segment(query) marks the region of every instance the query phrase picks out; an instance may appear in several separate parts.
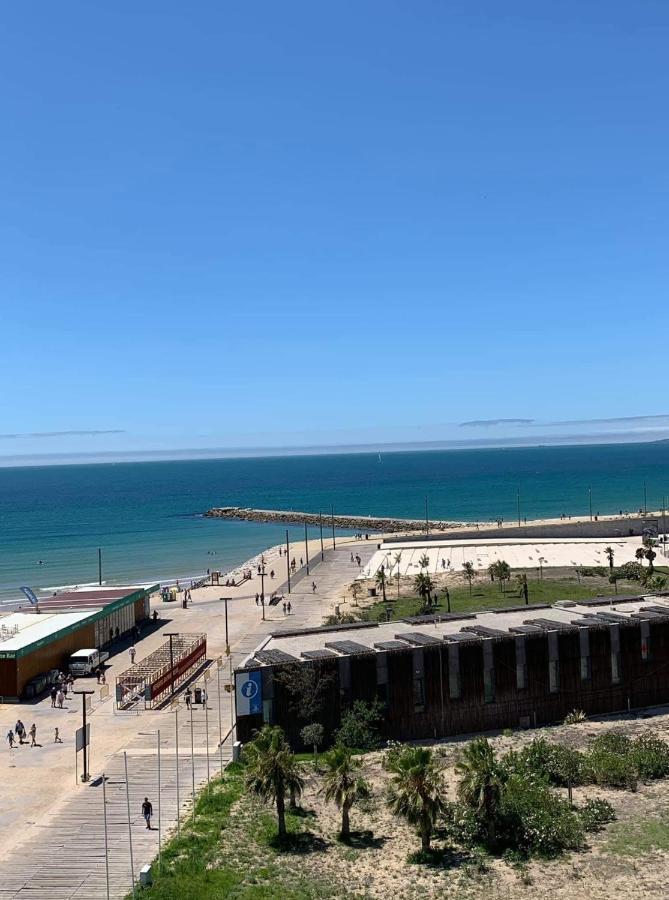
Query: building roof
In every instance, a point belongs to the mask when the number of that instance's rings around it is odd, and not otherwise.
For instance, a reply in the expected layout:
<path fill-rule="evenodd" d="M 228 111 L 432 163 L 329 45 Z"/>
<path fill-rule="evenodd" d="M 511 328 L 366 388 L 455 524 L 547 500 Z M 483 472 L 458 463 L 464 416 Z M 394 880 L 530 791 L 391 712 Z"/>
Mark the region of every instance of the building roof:
<path fill-rule="evenodd" d="M 562 601 L 554 605 L 531 605 L 510 609 L 490 610 L 464 616 L 460 618 L 435 616 L 430 622 L 418 623 L 414 620 L 359 624 L 354 629 L 344 626 L 336 630 L 332 627 L 272 634 L 263 644 L 261 653 L 252 653 L 245 662 L 245 667 L 270 665 L 268 654 L 276 650 L 302 661 L 321 657 L 323 650 L 336 651 L 336 657 L 350 654 L 352 631 L 355 637 L 356 653 L 397 652 L 436 644 L 469 641 L 497 640 L 527 634 L 536 634 L 582 627 L 609 627 L 615 624 L 638 624 L 640 619 L 654 620 L 659 616 L 669 618 L 669 596 L 627 597 L 620 603 L 613 597 L 580 602 Z"/>
<path fill-rule="evenodd" d="M 147 587 L 128 585 L 130 586 L 89 588 L 85 590 L 66 591 L 47 597 L 39 597 L 39 607 L 41 612 L 56 612 L 87 609 L 99 609 L 114 604 L 121 606 L 154 592 L 158 590 L 158 585 Z"/>
<path fill-rule="evenodd" d="M 54 613 L 35 614 L 31 613 L 15 612 L 0 619 L 0 658 L 4 658 L 5 654 L 14 655 L 35 644 L 46 643 L 53 641 L 63 633 L 72 630 L 73 626 L 79 626 L 91 617 L 91 610 L 85 610 L 58 614 Z"/>

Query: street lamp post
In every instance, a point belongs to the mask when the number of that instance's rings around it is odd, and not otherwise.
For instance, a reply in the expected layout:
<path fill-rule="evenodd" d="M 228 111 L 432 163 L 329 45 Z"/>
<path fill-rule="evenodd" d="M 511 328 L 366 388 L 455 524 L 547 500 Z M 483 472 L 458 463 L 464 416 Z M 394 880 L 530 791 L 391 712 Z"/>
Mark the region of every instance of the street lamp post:
<path fill-rule="evenodd" d="M 520 527 L 521 523 L 520 504 L 520 490 L 518 487 L 517 492 L 517 512 L 518 526 Z"/>
<path fill-rule="evenodd" d="M 332 530 L 333 546 L 333 550 L 337 549 L 336 548 L 335 529 L 334 509 L 334 505 L 332 503 L 331 508 L 331 516 Z"/>
<path fill-rule="evenodd" d="M 429 527 L 428 504 L 428 497 L 429 496 L 425 495 L 425 516 L 426 532 L 426 536 L 429 536 Z"/>
<path fill-rule="evenodd" d="M 262 565 L 260 574 L 261 582 L 261 596 L 262 616 L 262 620 L 265 621 L 265 602 L 264 585 L 264 581 L 267 576 L 266 574 L 264 565 Z M 227 623 L 226 626 L 226 654 L 229 658 L 230 652 L 229 645 L 227 641 Z"/>
<path fill-rule="evenodd" d="M 223 743 L 222 728 L 221 699 L 221 687 L 220 674 L 222 663 L 222 659 L 220 656 L 217 660 L 217 674 L 218 696 L 218 710 L 219 732 L 219 746 L 220 768 L 220 774 L 223 775 L 223 754 L 222 747 Z"/>
<path fill-rule="evenodd" d="M 305 548 L 306 570 L 306 574 L 308 575 L 310 574 L 309 567 L 309 557 L 308 536 L 307 525 L 306 520 L 304 524 L 305 540 Z"/>
<path fill-rule="evenodd" d="M 228 600 L 231 600 L 233 598 L 227 597 L 219 598 L 224 602 L 225 616 L 225 635 L 226 655 L 230 655 L 229 635 L 228 618 Z M 263 567 L 263 574 L 264 572 L 264 565 Z"/>
<path fill-rule="evenodd" d="M 291 592 L 290 562 L 290 554 L 289 533 L 287 528 L 286 530 L 286 554 L 287 576 L 287 586 L 289 595 Z"/>
<path fill-rule="evenodd" d="M 170 651 L 170 663 L 171 685 L 171 695 L 174 695 L 175 688 L 174 681 L 174 665 L 173 642 L 173 638 L 178 637 L 180 633 L 166 633 L 165 636 L 169 637 Z"/>
<path fill-rule="evenodd" d="M 594 520 L 593 519 L 592 506 L 592 489 L 590 485 L 588 489 L 589 501 L 589 511 L 590 521 Z"/>
<path fill-rule="evenodd" d="M 319 513 L 320 535 L 321 556 L 321 560 L 323 563 L 324 559 L 323 535 L 323 524 L 322 513 L 323 512 Z"/>
<path fill-rule="evenodd" d="M 91 695 L 95 692 L 92 690 L 81 690 L 72 692 L 78 695 L 82 695 L 83 705 L 82 703 L 83 723 L 83 773 L 80 779 L 84 782 L 89 781 L 90 775 L 88 771 L 88 760 L 86 726 L 86 695 Z"/>

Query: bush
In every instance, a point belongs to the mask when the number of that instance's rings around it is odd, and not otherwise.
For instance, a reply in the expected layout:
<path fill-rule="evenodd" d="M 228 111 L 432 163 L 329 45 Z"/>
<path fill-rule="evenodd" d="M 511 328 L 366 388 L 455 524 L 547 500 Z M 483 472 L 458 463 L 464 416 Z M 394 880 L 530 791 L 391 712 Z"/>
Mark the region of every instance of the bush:
<path fill-rule="evenodd" d="M 616 570 L 616 574 L 619 579 L 624 579 L 628 580 L 639 581 L 645 571 L 642 565 L 637 562 L 630 561 L 622 565 Z"/>
<path fill-rule="evenodd" d="M 631 753 L 639 778 L 644 781 L 663 778 L 669 776 L 669 744 L 653 735 L 643 735 L 632 742 Z"/>
<path fill-rule="evenodd" d="M 587 720 L 586 714 L 583 710 L 575 709 L 565 716 L 564 723 L 566 725 L 571 725 L 580 723 Z"/>
<path fill-rule="evenodd" d="M 580 785 L 588 783 L 588 761 L 584 754 L 560 744 L 553 744 L 543 739 L 535 739 L 518 753 L 508 753 L 502 760 L 503 767 L 510 774 L 515 774 L 538 778 L 548 784 L 557 786 Z"/>
<path fill-rule="evenodd" d="M 635 760 L 631 752 L 633 745 L 631 740 L 624 735 L 614 732 L 608 732 L 598 737 L 593 741 L 587 757 L 589 770 L 593 781 L 598 784 L 613 787 L 625 788 L 636 791 L 638 780 L 638 772 Z"/>
<path fill-rule="evenodd" d="M 501 803 L 499 835 L 506 846 L 524 853 L 553 857 L 565 851 L 582 849 L 585 845 L 585 830 L 580 817 L 569 803 L 548 787 L 543 781 L 514 774 L 508 780 L 505 786 Z"/>
<path fill-rule="evenodd" d="M 601 830 L 607 824 L 615 820 L 616 816 L 613 807 L 608 801 L 601 799 L 587 799 L 583 807 L 577 808 L 577 813 L 586 832 L 596 832 Z"/>
<path fill-rule="evenodd" d="M 357 749 L 367 751 L 377 749 L 380 745 L 380 726 L 383 719 L 384 706 L 377 698 L 368 703 L 361 700 L 356 700 L 351 708 L 344 713 L 340 729 L 336 733 L 336 742 L 352 749 Z"/>

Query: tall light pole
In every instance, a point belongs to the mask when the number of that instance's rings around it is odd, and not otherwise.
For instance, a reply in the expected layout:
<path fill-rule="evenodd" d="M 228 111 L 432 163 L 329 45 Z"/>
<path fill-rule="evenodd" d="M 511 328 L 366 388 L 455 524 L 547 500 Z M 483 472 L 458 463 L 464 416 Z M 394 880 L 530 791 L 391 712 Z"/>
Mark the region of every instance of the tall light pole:
<path fill-rule="evenodd" d="M 322 512 L 319 513 L 320 535 L 321 556 L 321 560 L 323 563 L 324 559 L 323 535 L 323 523 Z"/>
<path fill-rule="evenodd" d="M 304 524 L 305 540 L 305 548 L 306 570 L 306 574 L 308 575 L 310 574 L 309 565 L 309 555 L 308 536 L 307 525 L 306 520 Z"/>
<path fill-rule="evenodd" d="M 106 890 L 107 900 L 110 900 L 110 888 L 109 865 L 108 840 L 107 812 L 106 793 L 106 776 L 104 772 L 102 774 L 102 781 L 103 811 L 104 833 L 105 855 Z"/>
<path fill-rule="evenodd" d="M 221 688 L 220 675 L 222 664 L 222 657 L 217 658 L 217 674 L 218 696 L 218 710 L 219 732 L 219 746 L 220 768 L 220 773 L 222 776 L 223 770 L 223 754 L 222 747 L 223 743 L 222 728 L 221 699 Z"/>
<path fill-rule="evenodd" d="M 159 872 L 162 872 L 162 840 L 161 807 L 161 733 L 159 728 L 157 734 L 157 758 L 158 794 L 157 798 L 158 802 L 158 864 Z"/>
<path fill-rule="evenodd" d="M 590 521 L 594 520 L 593 519 L 592 506 L 592 490 L 591 486 L 588 487 L 589 505 L 589 511 Z"/>
<path fill-rule="evenodd" d="M 178 637 L 180 633 L 168 633 L 164 634 L 169 638 L 170 663 L 171 683 L 171 695 L 173 696 L 175 691 L 174 678 L 174 665 L 173 642 L 173 638 Z"/>
<path fill-rule="evenodd" d="M 195 775 L 194 752 L 194 734 L 193 711 L 193 705 L 192 701 L 189 705 L 190 709 L 190 721 L 191 743 L 191 759 L 192 781 L 192 818 L 195 819 Z"/>
<path fill-rule="evenodd" d="M 175 753 L 176 767 L 175 771 L 176 777 L 176 800 L 177 808 L 176 812 L 177 824 L 177 837 L 180 838 L 180 793 L 179 770 L 179 742 L 178 737 L 179 733 L 178 726 L 178 712 L 179 706 L 177 702 L 175 709 Z"/>
<path fill-rule="evenodd" d="M 287 576 L 287 586 L 289 595 L 291 592 L 290 564 L 290 555 L 289 532 L 286 528 L 286 554 Z"/>
<path fill-rule="evenodd" d="M 332 503 L 331 508 L 331 514 L 332 532 L 333 546 L 333 550 L 337 549 L 336 548 L 335 529 L 334 509 L 334 505 Z"/>
<path fill-rule="evenodd" d="M 425 516 L 426 532 L 426 536 L 429 536 L 429 528 L 428 505 L 428 497 L 429 496 L 425 495 Z"/>
<path fill-rule="evenodd" d="M 90 695 L 94 694 L 94 690 L 79 690 L 72 693 L 82 696 L 83 730 L 83 773 L 80 779 L 84 782 L 89 781 L 90 777 L 88 770 L 88 746 L 86 730 L 86 695 Z"/>
<path fill-rule="evenodd" d="M 520 504 L 520 490 L 518 487 L 517 492 L 517 510 L 518 526 L 520 527 L 521 523 Z"/>
<path fill-rule="evenodd" d="M 228 620 L 228 600 L 231 600 L 233 598 L 227 597 L 219 598 L 224 601 L 225 617 L 225 637 L 226 655 L 230 655 L 229 635 Z M 263 567 L 263 573 L 264 571 L 264 565 Z"/>
<path fill-rule="evenodd" d="M 124 762 L 126 791 L 126 796 L 128 823 L 129 847 L 130 864 L 132 885 L 132 894 L 135 898 L 135 879 L 133 853 L 132 837 L 130 808 L 129 787 L 127 760 L 127 754 L 124 750 Z"/>
<path fill-rule="evenodd" d="M 265 578 L 267 577 L 264 564 L 261 567 L 260 577 L 261 579 L 261 595 L 262 617 L 262 621 L 265 621 L 265 605 L 264 582 Z M 230 652 L 229 645 L 227 639 L 227 625 L 226 628 L 226 655 L 230 657 Z"/>
<path fill-rule="evenodd" d="M 98 582 L 100 587 L 102 584 L 102 557 L 101 548 L 98 548 Z"/>
<path fill-rule="evenodd" d="M 644 479 L 643 484 L 644 506 L 644 515 L 647 515 L 647 489 L 646 482 Z"/>

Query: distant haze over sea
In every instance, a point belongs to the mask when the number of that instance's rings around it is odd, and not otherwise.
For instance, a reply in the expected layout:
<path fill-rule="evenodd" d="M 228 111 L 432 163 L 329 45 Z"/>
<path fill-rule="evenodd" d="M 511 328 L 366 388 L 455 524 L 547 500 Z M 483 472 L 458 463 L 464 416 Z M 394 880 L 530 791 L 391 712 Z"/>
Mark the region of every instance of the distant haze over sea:
<path fill-rule="evenodd" d="M 227 505 L 328 512 L 333 504 L 338 513 L 423 518 L 427 495 L 430 518 L 460 521 L 516 520 L 519 490 L 522 516 L 529 519 L 588 513 L 588 488 L 592 488 L 593 510 L 602 514 L 638 510 L 643 504 L 645 483 L 648 508 L 659 508 L 669 491 L 669 442 L 656 442 L 555 447 L 385 451 L 243 458 L 106 463 L 0 469 L 0 597 L 17 597 L 20 584 L 51 591 L 66 585 L 94 582 L 97 578 L 97 547 L 102 547 L 104 580 L 119 582 L 147 581 L 199 575 L 209 568 L 229 569 L 286 537 L 281 526 L 205 519 L 200 515 L 212 506 Z M 291 528 L 291 541 L 303 540 L 303 528 Z"/>

